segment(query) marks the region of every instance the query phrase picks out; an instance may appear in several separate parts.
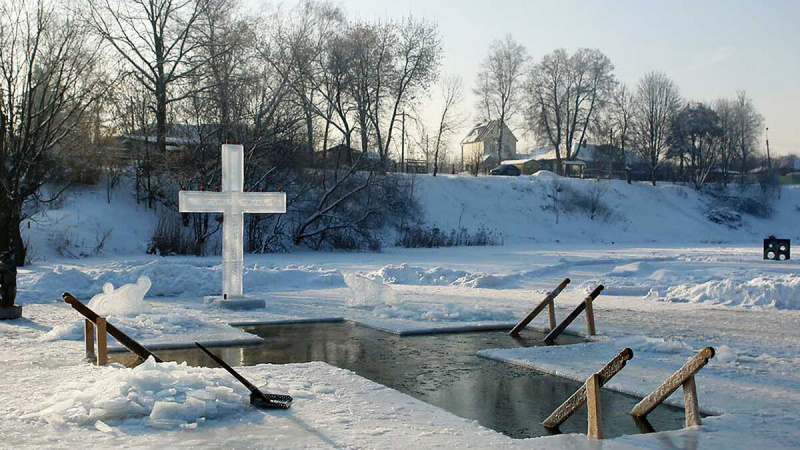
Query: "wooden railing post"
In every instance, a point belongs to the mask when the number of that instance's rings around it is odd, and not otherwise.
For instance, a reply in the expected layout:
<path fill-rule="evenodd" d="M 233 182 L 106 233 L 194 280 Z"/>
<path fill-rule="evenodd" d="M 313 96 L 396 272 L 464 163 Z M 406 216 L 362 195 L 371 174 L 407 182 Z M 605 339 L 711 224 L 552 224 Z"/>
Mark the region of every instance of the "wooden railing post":
<path fill-rule="evenodd" d="M 682 385 L 683 389 L 685 409 L 685 421 L 686 427 L 689 427 L 702 424 L 699 410 L 699 404 L 696 389 L 695 377 L 692 374 Z"/>
<path fill-rule="evenodd" d="M 599 285 L 591 292 L 587 298 L 576 307 L 559 325 L 548 333 L 544 340 L 545 343 L 552 344 L 557 337 L 586 309 L 590 306 L 591 302 L 601 293 L 604 288 L 604 285 Z M 592 328 L 594 328 L 593 313 L 592 314 Z"/>
<path fill-rule="evenodd" d="M 684 397 L 686 426 L 692 426 L 701 424 L 695 380 L 694 375 L 712 359 L 716 353 L 712 347 L 705 347 L 666 380 L 655 390 L 635 406 L 630 414 L 636 417 L 644 417 L 664 401 L 676 390 L 682 386 Z"/>
<path fill-rule="evenodd" d="M 554 305 L 554 300 L 570 282 L 570 278 L 566 278 L 551 292 L 524 318 L 509 332 L 509 335 L 516 336 L 523 329 L 546 307 L 548 308 L 549 325 L 551 330 L 556 326 L 555 312 Z"/>
<path fill-rule="evenodd" d="M 585 383 L 586 389 L 588 420 L 587 436 L 592 439 L 603 439 L 600 397 L 600 376 L 596 373 L 589 377 Z"/>
<path fill-rule="evenodd" d="M 592 336 L 596 334 L 595 323 L 593 310 L 593 306 L 592 304 L 593 300 L 590 296 L 585 299 L 586 307 L 587 329 L 587 335 Z"/>
<path fill-rule="evenodd" d="M 86 359 L 89 361 L 96 361 L 95 349 L 94 342 L 94 325 L 89 319 L 85 319 L 84 325 L 85 339 Z"/>
<path fill-rule="evenodd" d="M 106 319 L 102 317 L 98 317 L 96 320 L 97 330 L 97 366 L 104 366 L 108 364 L 107 341 L 107 324 Z"/>
<path fill-rule="evenodd" d="M 546 419 L 542 423 L 547 429 L 555 429 L 564 422 L 587 401 L 588 393 L 586 384 L 584 384 Z M 627 361 L 633 358 L 633 351 L 629 348 L 625 348 L 610 361 L 599 371 L 594 375 L 597 375 L 598 389 L 604 385 L 625 367 Z M 599 413 L 599 401 L 597 408 Z M 590 421 L 591 419 L 591 408 L 590 410 Z M 597 419 L 599 425 L 599 415 Z"/>
<path fill-rule="evenodd" d="M 143 361 L 151 357 L 157 362 L 164 362 L 159 357 L 151 352 L 136 341 L 117 328 L 112 324 L 106 322 L 106 331 L 115 339 Z M 73 308 L 90 321 L 96 323 L 99 315 L 93 311 L 79 300 L 67 292 L 63 292 L 62 297 L 66 303 L 70 304 Z"/>

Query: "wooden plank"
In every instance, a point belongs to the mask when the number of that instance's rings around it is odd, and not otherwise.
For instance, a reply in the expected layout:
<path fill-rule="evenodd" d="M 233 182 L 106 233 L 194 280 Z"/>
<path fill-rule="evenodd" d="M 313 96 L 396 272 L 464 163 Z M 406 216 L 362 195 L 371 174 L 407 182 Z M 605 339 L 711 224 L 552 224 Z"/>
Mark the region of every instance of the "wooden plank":
<path fill-rule="evenodd" d="M 600 376 L 597 374 L 593 374 L 587 380 L 585 384 L 586 388 L 587 405 L 588 413 L 588 421 L 587 436 L 592 439 L 603 439 L 600 397 Z"/>
<path fill-rule="evenodd" d="M 98 317 L 96 320 L 97 330 L 97 366 L 104 366 L 108 364 L 107 339 L 107 323 L 106 319 L 102 317 Z"/>
<path fill-rule="evenodd" d="M 550 308 L 549 313 L 551 316 L 551 330 L 554 326 L 555 322 L 554 308 L 553 301 L 570 282 L 570 278 L 566 278 L 551 292 L 524 318 L 509 332 L 509 335 L 518 335 L 521 330 L 523 329 L 546 307 Z"/>
<path fill-rule="evenodd" d="M 574 309 L 562 322 L 545 337 L 545 343 L 552 344 L 557 337 L 586 309 L 588 299 L 594 300 L 600 293 L 604 289 L 604 285 L 600 285 L 591 292 L 589 296 Z"/>
<path fill-rule="evenodd" d="M 586 306 L 587 328 L 588 335 L 592 336 L 596 334 L 595 324 L 594 317 L 592 302 L 592 298 L 588 298 L 585 300 Z"/>
<path fill-rule="evenodd" d="M 645 416 L 647 415 L 687 381 L 687 379 L 693 375 L 708 363 L 715 353 L 713 347 L 706 347 L 699 352 L 666 380 L 655 390 L 633 408 L 630 414 L 636 416 Z"/>
<path fill-rule="evenodd" d="M 586 390 L 584 385 L 583 385 L 546 419 L 541 423 L 548 428 L 555 428 L 559 426 L 564 422 L 578 409 L 586 402 Z M 633 358 L 633 351 L 629 348 L 625 348 L 603 367 L 597 374 L 600 375 L 600 385 L 602 386 L 615 376 L 625 366 L 627 361 Z"/>
<path fill-rule="evenodd" d="M 151 352 L 136 341 L 128 336 L 123 332 L 110 323 L 106 323 L 107 333 L 113 337 L 122 345 L 135 354 L 143 361 L 152 356 L 156 362 L 163 362 L 159 357 Z M 65 302 L 69 304 L 87 319 L 95 323 L 100 316 L 97 314 L 73 296 L 66 291 L 61 295 Z"/>
<path fill-rule="evenodd" d="M 85 318 L 84 327 L 85 337 L 86 359 L 90 361 L 96 361 L 95 349 L 94 342 L 94 324 L 89 320 Z"/>
<path fill-rule="evenodd" d="M 696 388 L 695 378 L 692 374 L 683 384 L 683 390 L 685 410 L 685 419 L 686 427 L 701 425 L 701 419 L 699 409 L 698 398 Z"/>

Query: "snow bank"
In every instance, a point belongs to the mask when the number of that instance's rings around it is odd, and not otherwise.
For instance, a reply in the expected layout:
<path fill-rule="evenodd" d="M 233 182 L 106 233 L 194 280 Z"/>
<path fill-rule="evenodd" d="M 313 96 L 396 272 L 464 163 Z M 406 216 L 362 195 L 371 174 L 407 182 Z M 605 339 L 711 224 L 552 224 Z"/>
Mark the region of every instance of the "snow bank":
<path fill-rule="evenodd" d="M 221 284 L 221 265 L 202 265 L 202 260 L 195 264 L 160 258 L 146 263 L 111 263 L 100 269 L 84 269 L 63 265 L 57 265 L 51 269 L 21 270 L 18 280 L 20 303 L 60 301 L 59 294 L 63 291 L 67 291 L 79 298 L 87 298 L 103 291 L 105 282 L 119 285 L 132 282 L 142 277 L 146 277 L 153 281 L 148 296 L 165 297 L 200 297 L 219 292 Z M 272 268 L 255 266 L 245 268 L 243 282 L 246 291 L 294 288 L 310 289 L 315 288 L 344 287 L 343 277 L 339 271 L 319 268 L 312 265 L 291 265 L 281 268 Z"/>
<path fill-rule="evenodd" d="M 675 302 L 685 302 L 744 307 L 749 308 L 769 308 L 789 310 L 800 310 L 800 274 L 782 274 L 780 275 L 762 275 L 747 279 L 730 278 L 719 280 L 713 280 L 699 284 L 689 283 L 670 287 L 665 294 L 665 300 Z"/>
<path fill-rule="evenodd" d="M 219 419 L 239 414 L 248 407 L 249 395 L 247 390 L 222 369 L 198 368 L 172 362 L 156 364 L 152 358 L 133 369 L 115 367 L 96 382 L 75 390 L 57 393 L 30 412 L 22 416 L 22 420 L 38 420 L 54 425 L 71 424 L 96 427 L 107 432 L 114 429 L 108 424 L 125 421 L 127 426 L 135 422 L 146 427 L 161 428 L 193 428 L 207 420 Z"/>
<path fill-rule="evenodd" d="M 408 265 L 404 263 L 399 265 L 387 265 L 376 271 L 371 273 L 370 276 L 377 276 L 392 284 L 442 286 L 455 286 L 475 288 L 493 288 L 497 289 L 517 287 L 522 276 L 518 274 L 504 276 L 490 275 L 480 272 L 470 272 L 439 267 L 428 269 Z"/>

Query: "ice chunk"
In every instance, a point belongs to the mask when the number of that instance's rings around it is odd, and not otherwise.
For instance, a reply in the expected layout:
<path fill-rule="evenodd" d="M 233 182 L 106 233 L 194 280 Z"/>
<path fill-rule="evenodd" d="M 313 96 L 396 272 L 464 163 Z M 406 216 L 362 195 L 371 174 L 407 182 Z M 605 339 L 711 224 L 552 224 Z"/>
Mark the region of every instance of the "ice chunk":
<path fill-rule="evenodd" d="M 115 289 L 112 283 L 105 283 L 103 287 L 103 293 L 95 295 L 90 301 L 88 306 L 101 316 L 116 315 L 131 315 L 138 314 L 147 310 L 148 306 L 144 301 L 144 297 L 152 285 L 151 279 L 145 276 L 140 276 L 135 284 L 127 284 Z"/>
<path fill-rule="evenodd" d="M 396 298 L 390 286 L 384 282 L 382 278 L 378 277 L 374 279 L 352 273 L 348 273 L 344 275 L 345 283 L 350 290 L 350 295 L 344 300 L 347 307 L 355 307 L 366 308 L 386 305 L 397 305 L 400 303 Z"/>

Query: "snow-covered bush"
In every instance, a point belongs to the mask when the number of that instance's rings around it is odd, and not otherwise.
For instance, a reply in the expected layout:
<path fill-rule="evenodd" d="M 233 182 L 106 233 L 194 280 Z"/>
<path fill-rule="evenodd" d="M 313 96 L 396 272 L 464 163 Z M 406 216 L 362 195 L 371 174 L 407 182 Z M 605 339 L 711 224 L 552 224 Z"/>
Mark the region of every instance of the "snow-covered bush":
<path fill-rule="evenodd" d="M 718 207 L 709 211 L 705 216 L 712 222 L 727 226 L 733 229 L 739 229 L 742 225 L 742 219 L 740 213 L 729 207 Z"/>
<path fill-rule="evenodd" d="M 480 226 L 475 232 L 470 232 L 466 227 L 462 227 L 458 230 L 453 229 L 448 233 L 436 227 L 428 228 L 420 226 L 403 228 L 398 236 L 395 245 L 407 248 L 430 248 L 464 246 L 478 246 L 499 245 L 503 245 L 503 236 L 496 229 L 492 230 L 484 226 Z"/>

